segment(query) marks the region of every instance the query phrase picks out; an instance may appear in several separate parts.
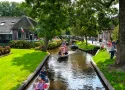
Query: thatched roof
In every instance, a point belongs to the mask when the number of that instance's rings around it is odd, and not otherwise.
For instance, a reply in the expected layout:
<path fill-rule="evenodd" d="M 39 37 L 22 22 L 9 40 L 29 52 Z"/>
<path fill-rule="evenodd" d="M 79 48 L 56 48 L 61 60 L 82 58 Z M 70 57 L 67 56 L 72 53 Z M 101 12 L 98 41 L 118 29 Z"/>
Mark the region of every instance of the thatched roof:
<path fill-rule="evenodd" d="M 21 27 L 25 30 L 29 30 L 34 29 L 34 28 L 37 24 L 37 22 L 30 18 L 25 16 L 24 16 L 10 29 L 15 30 L 21 29 Z"/>
<path fill-rule="evenodd" d="M 20 20 L 20 17 L 0 17 L 0 34 L 12 34 L 11 31 L 11 27 Z"/>

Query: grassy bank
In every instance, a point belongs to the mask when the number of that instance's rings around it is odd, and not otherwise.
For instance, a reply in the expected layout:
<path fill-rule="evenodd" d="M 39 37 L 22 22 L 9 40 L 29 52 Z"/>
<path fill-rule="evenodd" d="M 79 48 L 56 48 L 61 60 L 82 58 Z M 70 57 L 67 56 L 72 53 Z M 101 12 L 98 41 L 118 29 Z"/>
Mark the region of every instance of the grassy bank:
<path fill-rule="evenodd" d="M 95 57 L 94 55 L 93 59 L 99 68 L 105 76 L 107 79 L 115 89 L 116 90 L 125 90 L 125 72 L 118 70 L 117 71 L 115 70 L 110 69 L 109 65 L 114 64 L 115 60 L 113 59 L 108 59 L 110 58 L 110 54 L 106 51 L 99 51 L 99 52 Z"/>
<path fill-rule="evenodd" d="M 11 49 L 12 54 L 0 58 L 0 90 L 17 90 L 17 89 L 23 81 L 25 81 L 28 76 L 32 73 L 44 58 L 47 54 L 46 52 L 37 51 L 26 49 Z"/>
<path fill-rule="evenodd" d="M 80 49 L 87 50 L 92 50 L 96 47 L 98 46 L 92 45 L 88 43 L 88 45 L 85 44 L 87 43 L 79 41 L 77 42 L 76 43 Z"/>

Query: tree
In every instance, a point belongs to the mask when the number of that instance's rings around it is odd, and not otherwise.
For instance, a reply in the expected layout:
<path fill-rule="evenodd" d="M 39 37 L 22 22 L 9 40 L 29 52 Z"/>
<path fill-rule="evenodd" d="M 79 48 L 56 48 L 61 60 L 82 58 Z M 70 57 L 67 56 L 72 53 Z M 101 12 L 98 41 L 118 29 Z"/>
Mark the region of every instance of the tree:
<path fill-rule="evenodd" d="M 84 36 L 85 36 L 86 42 L 86 46 L 87 44 L 87 36 L 91 36 L 89 35 L 94 36 L 92 35 L 96 34 L 97 27 L 97 23 L 96 20 L 97 22 L 95 15 L 96 11 L 97 10 L 93 8 L 94 5 L 92 1 L 90 0 L 78 0 L 80 1 L 76 1 L 73 5 L 73 7 L 72 11 L 73 9 L 72 15 L 70 19 L 72 20 L 69 20 L 74 22 L 72 23 L 71 23 L 73 27 L 73 31 L 75 35 Z"/>
<path fill-rule="evenodd" d="M 29 8 L 27 4 L 23 2 L 23 3 L 9 2 L 5 1 L 7 2 L 0 2 L 0 9 L 1 7 L 0 12 L 0 16 L 17 16 L 28 15 L 31 9 L 30 6 Z"/>
<path fill-rule="evenodd" d="M 115 62 L 115 66 L 119 66 L 122 67 L 120 66 L 125 65 L 125 59 L 124 61 L 125 52 L 125 48 L 124 50 L 125 46 L 125 24 L 124 26 L 125 22 L 125 7 L 124 9 L 125 5 L 125 0 L 119 0 L 119 30 L 118 35 L 117 50 L 117 56 L 115 57 L 117 57 Z M 108 7 L 110 7 L 112 3 L 118 2 L 118 0 L 111 0 L 107 3 L 109 4 L 104 4 Z"/>
<path fill-rule="evenodd" d="M 125 0 L 119 0 L 119 32 L 118 37 L 117 50 L 117 54 L 116 65 L 121 65 L 119 66 L 124 65 L 125 65 L 125 59 L 124 61 L 125 52 L 125 48 L 124 50 L 125 46 Z"/>
<path fill-rule="evenodd" d="M 29 1 L 31 0 L 26 0 L 28 4 L 32 6 L 32 17 L 36 17 L 35 18 L 38 22 L 37 32 L 38 32 L 39 37 L 43 38 L 45 43 L 44 47 L 44 51 L 46 51 L 48 47 L 49 40 L 50 40 L 55 36 L 61 34 L 61 30 L 63 30 L 67 25 L 66 26 L 67 18 L 67 11 L 68 5 L 66 5 L 70 3 L 70 1 L 66 0 L 42 0 L 44 1 L 37 0 L 34 2 L 33 0 Z"/>
<path fill-rule="evenodd" d="M 113 40 L 118 40 L 118 35 L 119 29 L 119 25 L 116 27 L 115 28 L 113 31 L 112 36 Z"/>

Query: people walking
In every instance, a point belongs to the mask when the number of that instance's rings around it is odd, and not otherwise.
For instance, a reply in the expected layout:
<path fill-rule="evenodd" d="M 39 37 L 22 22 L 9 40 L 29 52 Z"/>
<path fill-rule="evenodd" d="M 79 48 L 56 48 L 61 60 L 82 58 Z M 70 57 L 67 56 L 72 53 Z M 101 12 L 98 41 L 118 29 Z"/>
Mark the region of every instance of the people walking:
<path fill-rule="evenodd" d="M 115 51 L 115 45 L 113 43 L 109 51 L 110 53 L 110 59 L 113 59 L 116 49 Z"/>

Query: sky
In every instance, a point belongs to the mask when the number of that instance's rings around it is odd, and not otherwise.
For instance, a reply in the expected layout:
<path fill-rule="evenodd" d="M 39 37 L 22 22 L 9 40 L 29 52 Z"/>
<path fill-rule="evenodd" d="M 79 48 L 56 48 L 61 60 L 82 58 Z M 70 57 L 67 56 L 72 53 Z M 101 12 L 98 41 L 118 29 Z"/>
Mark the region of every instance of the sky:
<path fill-rule="evenodd" d="M 21 2 L 26 0 L 0 0 L 0 2 L 3 1 L 15 2 Z"/>

